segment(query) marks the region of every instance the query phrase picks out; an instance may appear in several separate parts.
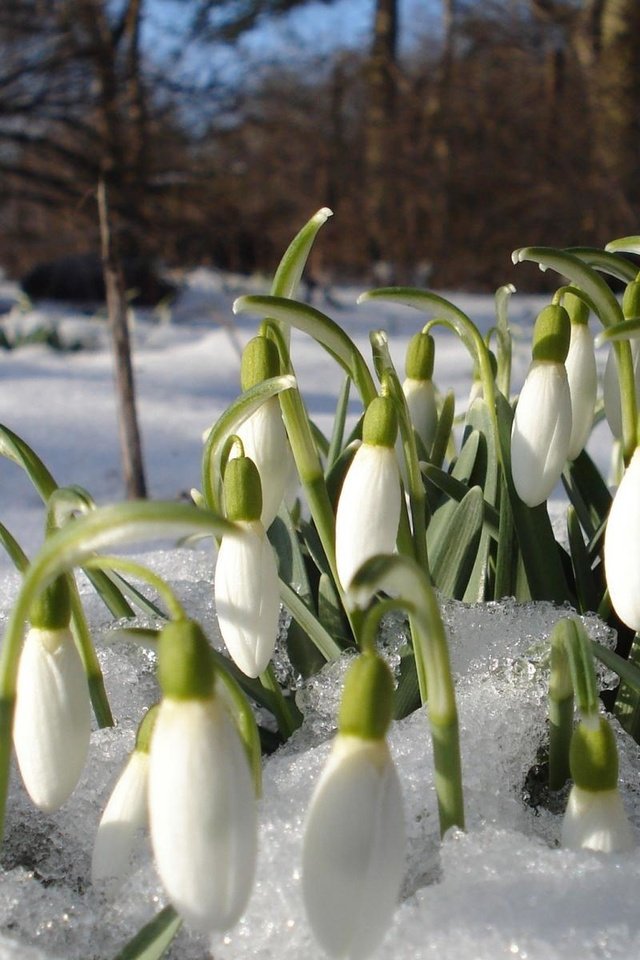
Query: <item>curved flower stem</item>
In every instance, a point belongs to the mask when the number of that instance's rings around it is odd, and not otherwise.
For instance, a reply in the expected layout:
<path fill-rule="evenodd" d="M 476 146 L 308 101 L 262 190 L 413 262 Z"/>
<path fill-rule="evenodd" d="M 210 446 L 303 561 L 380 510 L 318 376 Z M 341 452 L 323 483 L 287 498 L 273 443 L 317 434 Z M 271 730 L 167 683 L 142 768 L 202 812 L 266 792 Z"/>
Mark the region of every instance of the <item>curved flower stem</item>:
<path fill-rule="evenodd" d="M 351 599 L 360 606 L 367 605 L 374 594 L 381 590 L 394 594 L 410 616 L 414 630 L 414 651 L 421 693 L 424 699 L 428 680 L 428 711 L 433 743 L 436 793 L 437 794 L 441 835 L 454 825 L 464 829 L 464 808 L 457 708 L 446 635 L 436 597 L 427 576 L 411 558 L 399 555 L 379 555 L 367 561 L 355 575 L 350 588 Z"/>
<path fill-rule="evenodd" d="M 126 558 L 111 556 L 100 555 L 88 559 L 83 566 L 87 569 L 120 572 L 145 581 L 154 588 L 164 601 L 169 611 L 170 618 L 175 620 L 188 619 L 186 611 L 167 582 L 146 566 Z"/>

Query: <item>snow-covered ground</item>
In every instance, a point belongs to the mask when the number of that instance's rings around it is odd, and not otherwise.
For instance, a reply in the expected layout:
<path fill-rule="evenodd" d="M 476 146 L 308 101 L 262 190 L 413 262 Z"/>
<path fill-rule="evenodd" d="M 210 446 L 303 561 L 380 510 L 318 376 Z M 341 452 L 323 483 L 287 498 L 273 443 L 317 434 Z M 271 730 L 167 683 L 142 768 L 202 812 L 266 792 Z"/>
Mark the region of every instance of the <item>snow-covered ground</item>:
<path fill-rule="evenodd" d="M 512 604 L 470 608 L 451 603 L 446 611 L 457 666 L 469 832 L 448 838 L 440 849 L 426 722 L 420 713 L 394 726 L 391 742 L 404 787 L 409 846 L 403 900 L 377 960 L 496 960 L 500 958 L 585 960 L 639 956 L 640 944 L 637 898 L 640 880 L 640 858 L 632 854 L 608 857 L 555 850 L 560 817 L 522 804 L 522 788 L 544 726 L 544 672 L 538 651 L 559 613 L 547 605 L 523 610 Z M 137 720 L 154 692 L 153 666 L 149 653 L 105 640 L 106 614 L 87 594 L 89 617 L 102 642 L 101 655 L 118 727 L 94 733 L 90 765 L 77 792 L 59 813 L 47 818 L 30 807 L 17 780 L 13 782 L 0 888 L 0 959 L 109 960 L 164 901 L 144 844 L 132 877 L 115 897 L 91 888 L 88 878 L 93 831 L 117 771 L 131 745 Z M 232 316 L 232 300 L 241 293 L 267 291 L 269 284 L 200 270 L 189 273 L 177 303 L 159 317 L 137 311 L 131 323 L 139 414 L 150 496 L 175 499 L 199 484 L 202 434 L 239 392 L 239 350 L 257 329 L 253 318 Z M 110 350 L 105 322 L 50 305 L 33 309 L 16 305 L 0 322 L 9 333 L 52 324 L 63 342 L 83 342 L 87 349 L 63 353 L 41 344 L 0 352 L 2 422 L 34 447 L 60 484 L 81 484 L 102 504 L 123 497 Z M 302 913 L 299 877 L 301 817 L 327 748 L 341 663 L 299 693 L 307 720 L 303 732 L 267 763 L 261 814 L 261 850 L 257 886 L 246 915 L 237 928 L 211 945 L 216 960 L 319 958 Z M 354 305 L 360 289 L 333 289 L 330 303 L 314 303 L 347 329 L 368 358 L 368 330 L 383 327 L 390 335 L 393 356 L 401 370 L 406 342 L 426 321 L 414 310 L 377 304 Z M 171 582 L 216 639 L 211 594 L 212 550 L 157 552 L 147 557 Z M 304 336 L 294 334 L 292 358 L 310 414 L 327 431 L 342 378 L 335 364 Z M 41 540 L 42 506 L 26 478 L 14 464 L 0 458 L 0 519 L 32 555 Z M 453 388 L 462 408 L 470 386 L 471 361 L 452 334 L 437 334 L 435 379 L 441 389 Z M 529 337 L 535 316 L 547 297 L 513 295 L 509 311 L 515 331 L 514 387 L 520 387 L 529 361 Z M 640 763 L 637 746 L 623 738 L 622 787 L 636 827 L 640 828 Z M 492 297 L 453 294 L 449 297 L 485 331 L 495 321 Z M 211 946 L 183 932 L 169 954 L 174 960 L 203 960 Z M 0 615 L 4 621 L 18 579 L 1 557 Z M 610 452 L 606 426 L 598 427 L 589 450 L 606 474 Z M 19 299 L 15 287 L 0 285 L 0 302 Z"/>

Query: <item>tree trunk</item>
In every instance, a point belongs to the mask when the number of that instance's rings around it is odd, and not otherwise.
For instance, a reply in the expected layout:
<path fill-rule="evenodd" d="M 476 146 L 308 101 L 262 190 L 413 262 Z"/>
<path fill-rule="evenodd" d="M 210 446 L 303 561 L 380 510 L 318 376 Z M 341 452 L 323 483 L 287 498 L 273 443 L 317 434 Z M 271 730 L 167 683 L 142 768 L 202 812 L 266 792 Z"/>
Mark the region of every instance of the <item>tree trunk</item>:
<path fill-rule="evenodd" d="M 109 321 L 113 346 L 122 465 L 127 497 L 131 499 L 146 497 L 146 489 L 140 436 L 136 414 L 135 391 L 127 317 L 127 307 L 124 284 L 114 238 L 111 231 L 107 195 L 105 184 L 102 180 L 98 189 L 98 196 L 103 268 Z"/>

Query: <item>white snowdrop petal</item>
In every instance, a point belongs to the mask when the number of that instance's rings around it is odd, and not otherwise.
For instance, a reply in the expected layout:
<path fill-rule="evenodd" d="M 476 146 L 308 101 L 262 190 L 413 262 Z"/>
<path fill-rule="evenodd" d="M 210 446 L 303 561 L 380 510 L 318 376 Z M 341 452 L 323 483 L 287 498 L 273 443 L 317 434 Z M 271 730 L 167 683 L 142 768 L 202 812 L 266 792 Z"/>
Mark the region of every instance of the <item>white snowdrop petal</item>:
<path fill-rule="evenodd" d="M 222 636 L 233 660 L 246 675 L 254 678 L 264 671 L 273 653 L 278 632 L 280 599 L 276 555 L 267 538 L 261 523 L 244 523 L 243 536 L 223 537 L 219 550 L 214 577 L 214 590 L 217 616 Z"/>
<path fill-rule="evenodd" d="M 20 660 L 17 681 L 17 694 L 13 736 L 17 759 L 25 786 L 34 803 L 45 812 L 54 812 L 69 798 L 79 779 L 87 757 L 91 726 L 91 709 L 87 681 L 81 659 L 70 630 L 51 631 L 32 628 L 26 636 Z"/>
<path fill-rule="evenodd" d="M 92 878 L 94 882 L 111 879 L 120 880 L 125 876 L 138 831 L 148 823 L 148 779 L 149 757 L 146 752 L 135 750 L 125 766 L 112 792 L 99 824 L 94 844 L 92 860 Z"/>
<path fill-rule="evenodd" d="M 396 905 L 404 869 L 405 839 L 401 791 L 397 774 L 384 741 L 366 741 L 356 737 L 338 736 L 314 793 L 307 815 L 303 849 L 303 892 L 307 914 L 317 940 L 331 956 L 359 960 L 368 956 L 381 941 L 391 920 Z"/>
<path fill-rule="evenodd" d="M 174 701 L 166 698 L 160 706 L 151 744 L 149 779 L 149 807 L 152 844 L 158 873 L 172 903 L 190 926 L 204 933 L 225 930 L 234 925 L 244 910 L 250 895 L 255 870 L 257 829 L 255 794 L 244 748 L 220 701 Z"/>
<path fill-rule="evenodd" d="M 400 475 L 395 450 L 387 447 L 362 444 L 358 449 L 346 474 L 340 494 L 336 516 L 336 559 L 338 575 L 343 586 L 347 588 L 358 568 L 368 559 L 376 554 L 393 553 L 395 548 L 401 505 Z"/>
<path fill-rule="evenodd" d="M 513 481 L 518 495 L 528 506 L 533 507 L 547 499 L 559 479 L 567 457 L 572 425 L 571 402 L 566 372 L 563 364 L 544 362 L 533 362 L 523 386 L 515 412 L 511 438 L 511 456 Z"/>
<path fill-rule="evenodd" d="M 418 380 L 411 378 L 406 378 L 402 385 L 412 423 L 425 448 L 429 450 L 434 438 L 437 422 L 437 409 L 434 386 L 432 381 Z"/>
<path fill-rule="evenodd" d="M 597 393 L 597 374 L 593 338 L 590 330 L 586 324 L 572 324 L 570 345 L 565 364 L 571 397 L 572 425 L 568 454 L 569 459 L 574 460 L 583 449 L 591 432 Z"/>
<path fill-rule="evenodd" d="M 623 852 L 633 849 L 636 844 L 635 836 L 626 814 L 618 789 L 594 792 L 584 790 L 574 785 L 571 790 L 562 826 L 561 837 L 561 845 L 571 849 L 586 849 L 606 853 Z"/>
<path fill-rule="evenodd" d="M 263 503 L 261 517 L 265 530 L 273 522 L 291 482 L 293 458 L 283 421 L 278 397 L 271 397 L 237 429 L 237 434 L 242 441 L 245 455 L 255 463 L 261 479 Z"/>
<path fill-rule="evenodd" d="M 612 502 L 607 522 L 604 545 L 604 556 L 605 574 L 611 601 L 616 612 L 622 621 L 634 631 L 640 631 L 640 449 L 636 449 Z"/>

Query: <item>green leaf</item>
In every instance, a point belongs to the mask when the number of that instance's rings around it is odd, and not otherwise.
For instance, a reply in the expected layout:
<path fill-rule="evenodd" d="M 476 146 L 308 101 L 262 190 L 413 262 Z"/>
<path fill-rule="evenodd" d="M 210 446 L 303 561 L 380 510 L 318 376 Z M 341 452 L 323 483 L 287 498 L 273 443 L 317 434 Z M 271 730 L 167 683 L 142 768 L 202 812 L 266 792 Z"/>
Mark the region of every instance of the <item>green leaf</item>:
<path fill-rule="evenodd" d="M 348 408 L 351 381 L 349 377 L 346 377 L 339 395 L 334 420 L 331 438 L 327 455 L 327 470 L 330 470 L 340 454 L 344 441 L 344 432 Z"/>
<path fill-rule="evenodd" d="M 455 396 L 453 391 L 449 391 L 444 398 L 439 414 L 436 431 L 434 438 L 430 455 L 430 460 L 432 464 L 438 467 L 442 467 L 448 448 L 451 436 L 455 413 Z"/>
<path fill-rule="evenodd" d="M 282 601 L 293 617 L 312 641 L 316 647 L 327 661 L 337 659 L 343 651 L 327 632 L 303 601 L 288 585 L 280 581 L 280 593 Z"/>
<path fill-rule="evenodd" d="M 476 486 L 471 488 L 460 504 L 457 504 L 449 521 L 438 537 L 428 537 L 428 546 L 431 572 L 434 583 L 446 596 L 458 599 L 462 599 L 471 575 L 478 549 L 483 522 L 484 502 L 481 487 Z"/>
<path fill-rule="evenodd" d="M 340 641 L 343 645 L 348 645 L 353 642 L 350 628 L 335 585 L 331 577 L 326 573 L 321 573 L 318 588 L 318 617 L 322 625 L 332 637 Z"/>
<path fill-rule="evenodd" d="M 468 485 L 449 474 L 430 464 L 422 464 L 422 472 L 425 478 L 445 493 L 452 501 L 459 502 L 466 496 L 470 489 Z M 493 538 L 497 540 L 499 535 L 499 515 L 497 509 L 483 499 L 484 523 Z"/>
<path fill-rule="evenodd" d="M 16 568 L 19 572 L 24 573 L 29 566 L 29 562 L 28 558 L 17 541 L 6 527 L 0 523 L 0 543 Z"/>
<path fill-rule="evenodd" d="M 354 343 L 340 326 L 320 311 L 306 304 L 286 298 L 256 295 L 248 295 L 238 298 L 233 305 L 234 313 L 254 313 L 261 314 L 288 324 L 312 336 L 340 365 L 354 382 L 365 407 L 378 394 L 364 358 Z"/>
<path fill-rule="evenodd" d="M 565 251 L 543 247 L 526 247 L 514 251 L 512 258 L 514 263 L 529 261 L 535 262 L 545 269 L 551 268 L 577 285 L 592 299 L 596 312 L 604 326 L 609 326 L 623 321 L 622 309 L 610 288 L 599 275 L 578 257 Z"/>
<path fill-rule="evenodd" d="M 575 460 L 567 463 L 563 472 L 562 481 L 570 501 L 576 511 L 579 520 L 589 540 L 593 538 L 596 531 L 606 519 L 610 509 L 612 497 L 600 473 L 584 449 Z"/>
<path fill-rule="evenodd" d="M 570 506 L 567 512 L 567 520 L 568 536 L 571 558 L 575 581 L 577 600 L 577 608 L 579 612 L 596 611 L 599 605 L 599 599 L 596 595 L 595 585 L 587 549 L 575 509 Z"/>
<path fill-rule="evenodd" d="M 577 257 L 591 267 L 616 278 L 626 283 L 634 281 L 637 276 L 638 270 L 636 266 L 624 258 L 616 256 L 612 251 L 611 244 L 604 250 L 581 247 L 573 247 L 567 248 L 567 252 Z M 621 251 L 626 250 L 622 246 Z M 632 240 L 637 238 L 627 238 Z"/>
<path fill-rule="evenodd" d="M 452 465 L 450 471 L 450 475 L 454 480 L 468 487 L 471 485 L 470 480 L 473 475 L 477 475 L 476 464 L 480 442 L 480 434 L 476 431 L 472 431 L 465 439 L 459 455 Z M 430 502 L 433 498 L 429 498 L 432 515 L 428 530 L 428 535 L 437 536 L 441 527 L 445 527 L 455 507 L 450 501 L 441 502 Z"/>
<path fill-rule="evenodd" d="M 616 239 L 607 243 L 605 249 L 607 252 L 616 253 L 625 252 L 629 253 L 640 254 L 640 236 L 634 235 Z M 636 280 L 638 272 L 636 268 L 635 275 L 632 279 Z"/>
<path fill-rule="evenodd" d="M 280 578 L 292 588 L 313 611 L 315 608 L 312 591 L 307 574 L 307 570 L 297 534 L 288 511 L 283 506 L 268 531 L 268 538 L 275 550 L 278 557 L 278 568 Z"/>
<path fill-rule="evenodd" d="M 161 910 L 151 922 L 144 926 L 128 944 L 117 955 L 113 960 L 159 960 L 165 952 L 176 935 L 182 924 L 182 920 L 171 905 Z"/>
<path fill-rule="evenodd" d="M 9 459 L 24 469 L 45 504 L 53 491 L 57 488 L 57 484 L 44 464 L 31 447 L 7 427 L 0 425 L 0 455 Z"/>
<path fill-rule="evenodd" d="M 640 336 L 640 317 L 631 317 L 619 323 L 603 330 L 598 336 L 595 341 L 595 346 L 598 347 L 603 345 L 608 342 L 633 339 Z"/>
<path fill-rule="evenodd" d="M 400 661 L 398 683 L 395 691 L 394 702 L 394 719 L 399 720 L 411 714 L 420 706 L 420 695 L 415 658 L 412 647 L 407 645 L 400 649 Z"/>
<path fill-rule="evenodd" d="M 494 506 L 498 501 L 498 480 L 500 472 L 495 441 L 495 432 L 487 404 L 483 398 L 479 398 L 473 404 L 467 414 L 467 426 L 478 431 L 482 439 L 482 449 L 485 457 L 484 480 L 481 484 L 483 490 L 484 508 L 484 522 L 473 570 L 470 575 L 463 599 L 467 602 L 478 602 L 489 598 L 489 567 L 495 552 L 495 541 L 498 535 L 498 529 L 492 532 L 487 521 L 489 515 L 499 522 L 499 516 Z"/>
<path fill-rule="evenodd" d="M 332 211 L 324 206 L 305 225 L 291 242 L 280 262 L 275 274 L 270 292 L 275 296 L 284 297 L 291 297 L 295 296 L 306 262 L 318 232 L 321 228 L 332 215 Z"/>

